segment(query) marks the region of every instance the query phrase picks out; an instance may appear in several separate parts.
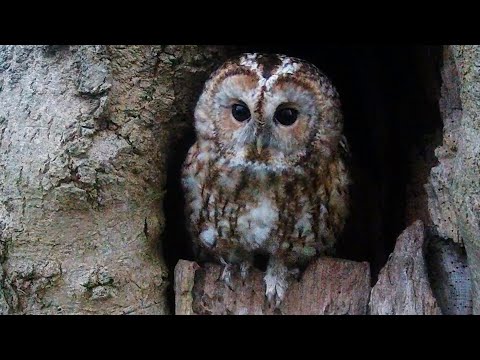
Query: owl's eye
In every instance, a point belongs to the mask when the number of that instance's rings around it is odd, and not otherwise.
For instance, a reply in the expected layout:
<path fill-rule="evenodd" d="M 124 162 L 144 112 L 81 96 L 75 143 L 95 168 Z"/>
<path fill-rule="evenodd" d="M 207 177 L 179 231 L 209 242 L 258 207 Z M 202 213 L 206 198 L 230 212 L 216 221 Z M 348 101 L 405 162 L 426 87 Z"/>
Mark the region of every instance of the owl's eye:
<path fill-rule="evenodd" d="M 277 109 L 277 110 L 274 117 L 276 121 L 285 126 L 289 126 L 293 124 L 294 124 L 297 119 L 298 115 L 298 111 L 294 109 L 290 108 L 280 108 L 282 109 Z"/>
<path fill-rule="evenodd" d="M 244 104 L 234 104 L 232 107 L 232 114 L 235 119 L 240 122 L 243 122 L 249 119 L 250 119 L 251 115 L 249 110 L 247 106 Z"/>

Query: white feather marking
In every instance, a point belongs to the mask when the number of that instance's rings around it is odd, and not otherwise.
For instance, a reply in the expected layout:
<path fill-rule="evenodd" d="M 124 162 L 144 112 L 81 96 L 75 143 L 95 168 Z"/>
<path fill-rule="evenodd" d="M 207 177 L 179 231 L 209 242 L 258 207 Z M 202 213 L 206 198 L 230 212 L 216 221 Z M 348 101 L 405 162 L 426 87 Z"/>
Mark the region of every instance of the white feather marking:
<path fill-rule="evenodd" d="M 287 74 L 292 74 L 296 72 L 299 68 L 300 64 L 294 62 L 293 63 L 291 58 L 286 57 L 282 59 L 282 63 L 277 69 L 273 75 L 269 77 L 269 79 L 265 81 L 265 86 L 267 90 L 270 90 L 276 82 L 280 76 Z"/>
<path fill-rule="evenodd" d="M 238 218 L 238 229 L 243 234 L 246 241 L 254 248 L 261 247 L 269 237 L 269 234 L 276 225 L 278 220 L 278 211 L 270 199 L 263 197 L 258 203 L 257 207 L 252 208 L 246 211 L 245 214 Z"/>
<path fill-rule="evenodd" d="M 230 224 L 228 220 L 226 219 L 222 219 L 218 221 L 218 227 L 221 228 L 228 228 Z"/>
<path fill-rule="evenodd" d="M 312 221 L 311 214 L 307 211 L 305 211 L 301 217 L 298 220 L 295 225 L 295 230 L 301 232 L 303 236 L 308 236 L 312 234 L 312 230 L 311 225 Z"/>
<path fill-rule="evenodd" d="M 200 152 L 197 156 L 197 161 L 199 162 L 203 162 L 208 161 L 209 157 L 210 159 L 210 154 L 207 152 Z"/>
<path fill-rule="evenodd" d="M 183 187 L 184 187 L 190 191 L 193 191 L 200 186 L 198 180 L 193 176 L 187 176 L 182 179 L 182 183 Z"/>
<path fill-rule="evenodd" d="M 248 67 L 253 70 L 256 71 L 258 70 L 258 64 L 256 60 L 257 56 L 256 52 L 252 54 L 247 54 L 241 58 L 240 63 L 240 65 Z"/>
<path fill-rule="evenodd" d="M 282 64 L 277 72 L 278 75 L 288 74 L 292 74 L 296 72 L 299 68 L 301 66 L 297 63 L 291 61 L 293 60 L 285 58 L 282 62 Z"/>
<path fill-rule="evenodd" d="M 216 231 L 213 227 L 214 226 L 209 226 L 206 230 L 202 231 L 200 235 L 200 239 L 206 246 L 211 247 L 216 243 L 216 239 L 218 235 Z"/>
<path fill-rule="evenodd" d="M 249 168 L 251 170 L 255 172 L 268 172 L 266 171 L 281 172 L 287 170 L 300 174 L 304 173 L 304 169 L 299 166 L 292 166 L 285 163 L 283 158 L 279 154 L 279 158 L 271 159 L 271 162 L 267 163 L 259 162 L 255 162 L 249 161 L 245 159 L 246 150 L 239 150 L 233 154 L 228 166 L 231 167 Z"/>
<path fill-rule="evenodd" d="M 219 177 L 218 182 L 221 188 L 224 188 L 234 190 L 237 184 L 237 180 L 233 177 L 232 177 L 227 174 L 221 174 Z"/>

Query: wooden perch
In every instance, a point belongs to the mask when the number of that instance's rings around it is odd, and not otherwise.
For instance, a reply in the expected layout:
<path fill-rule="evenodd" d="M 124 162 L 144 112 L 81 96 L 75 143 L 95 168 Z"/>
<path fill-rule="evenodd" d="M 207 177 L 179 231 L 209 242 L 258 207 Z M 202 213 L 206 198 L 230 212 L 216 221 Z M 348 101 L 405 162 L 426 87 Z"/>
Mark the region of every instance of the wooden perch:
<path fill-rule="evenodd" d="M 346 260 L 329 258 L 324 257 L 317 260 L 308 267 L 299 281 L 291 284 L 286 296 L 279 309 L 274 310 L 269 305 L 266 299 L 262 272 L 252 269 L 244 282 L 236 271 L 232 275 L 232 288 L 230 289 L 220 278 L 222 271 L 222 265 L 208 263 L 201 267 L 193 262 L 180 260 L 176 266 L 175 275 L 176 314 L 184 315 L 189 314 L 211 315 L 230 314 L 329 314 L 366 314 L 370 289 L 370 275 L 369 264 L 365 262 L 361 263 Z"/>
<path fill-rule="evenodd" d="M 371 289 L 369 264 L 333 258 L 323 257 L 318 259 L 307 268 L 300 280 L 291 284 L 284 300 L 277 310 L 272 309 L 266 300 L 262 272 L 253 269 L 244 282 L 238 273 L 232 273 L 232 288 L 228 287 L 220 278 L 223 269 L 221 265 L 208 263 L 201 266 L 194 262 L 180 260 L 175 269 L 176 314 L 184 315 L 188 314 L 211 315 L 230 314 L 297 314 L 302 315 L 341 314 L 380 314 L 400 315 L 404 314 L 419 315 L 426 314 L 430 315 L 442 313 L 432 290 L 427 271 L 424 224 L 420 221 L 416 221 L 399 236 L 394 250 L 385 266 L 380 273 L 377 283 Z M 470 294 L 464 295 L 462 291 L 462 301 Z M 456 304 L 460 301 L 455 297 Z M 463 313 L 469 310 L 464 308 Z"/>

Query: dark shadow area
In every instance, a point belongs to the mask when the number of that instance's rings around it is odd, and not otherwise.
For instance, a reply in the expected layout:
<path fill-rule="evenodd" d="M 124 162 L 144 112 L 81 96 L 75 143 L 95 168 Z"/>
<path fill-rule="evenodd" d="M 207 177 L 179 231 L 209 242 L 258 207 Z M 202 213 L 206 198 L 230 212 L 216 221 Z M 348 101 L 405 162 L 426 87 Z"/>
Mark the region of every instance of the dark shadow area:
<path fill-rule="evenodd" d="M 421 218 L 426 212 L 423 185 L 427 180 L 428 170 L 432 166 L 433 150 L 441 140 L 442 123 L 438 107 L 439 90 L 441 82 L 439 70 L 442 50 L 441 46 L 334 46 L 312 45 L 254 45 L 237 47 L 237 52 L 268 52 L 281 53 L 302 58 L 314 64 L 328 76 L 337 88 L 342 101 L 345 125 L 344 131 L 352 154 L 350 167 L 353 181 L 351 212 L 346 228 L 337 248 L 337 257 L 361 261 L 368 261 L 371 265 L 373 283 L 393 248 L 397 237 L 416 216 Z M 171 270 L 179 259 L 194 259 L 185 225 L 183 210 L 183 196 L 180 185 L 180 169 L 189 147 L 195 142 L 192 128 L 182 140 L 175 144 L 170 162 L 165 203 L 166 224 L 165 256 Z"/>
<path fill-rule="evenodd" d="M 175 309 L 174 298 L 174 269 L 179 259 L 190 260 L 194 260 L 194 255 L 192 245 L 189 234 L 187 230 L 186 221 L 184 210 L 185 206 L 185 201 L 181 183 L 181 169 L 189 149 L 195 143 L 195 135 L 192 121 L 192 127 L 186 131 L 183 136 L 172 141 L 168 159 L 167 174 L 166 191 L 164 199 L 165 229 L 162 241 L 164 259 L 169 270 L 169 285 L 167 291 L 167 297 L 170 309 Z"/>

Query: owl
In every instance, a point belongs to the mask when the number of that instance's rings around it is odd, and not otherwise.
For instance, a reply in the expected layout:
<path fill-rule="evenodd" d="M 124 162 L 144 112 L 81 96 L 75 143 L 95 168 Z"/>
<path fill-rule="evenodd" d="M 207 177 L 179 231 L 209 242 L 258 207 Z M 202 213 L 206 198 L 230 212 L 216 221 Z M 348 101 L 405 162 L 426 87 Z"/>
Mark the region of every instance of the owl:
<path fill-rule="evenodd" d="M 329 79 L 313 65 L 305 61 L 283 55 L 263 54 L 244 54 L 226 62 L 212 74 L 205 84 L 194 111 L 194 122 L 197 139 L 189 151 L 182 170 L 182 183 L 185 194 L 187 221 L 192 240 L 201 253 L 222 263 L 224 267 L 221 278 L 228 284 L 233 270 L 238 269 L 245 278 L 257 255 L 268 259 L 264 275 L 265 295 L 274 307 L 280 304 L 292 279 L 315 257 L 333 254 L 335 242 L 342 230 L 348 213 L 349 193 L 349 176 L 345 165 L 346 143 L 342 133 L 343 121 L 338 94 Z"/>

